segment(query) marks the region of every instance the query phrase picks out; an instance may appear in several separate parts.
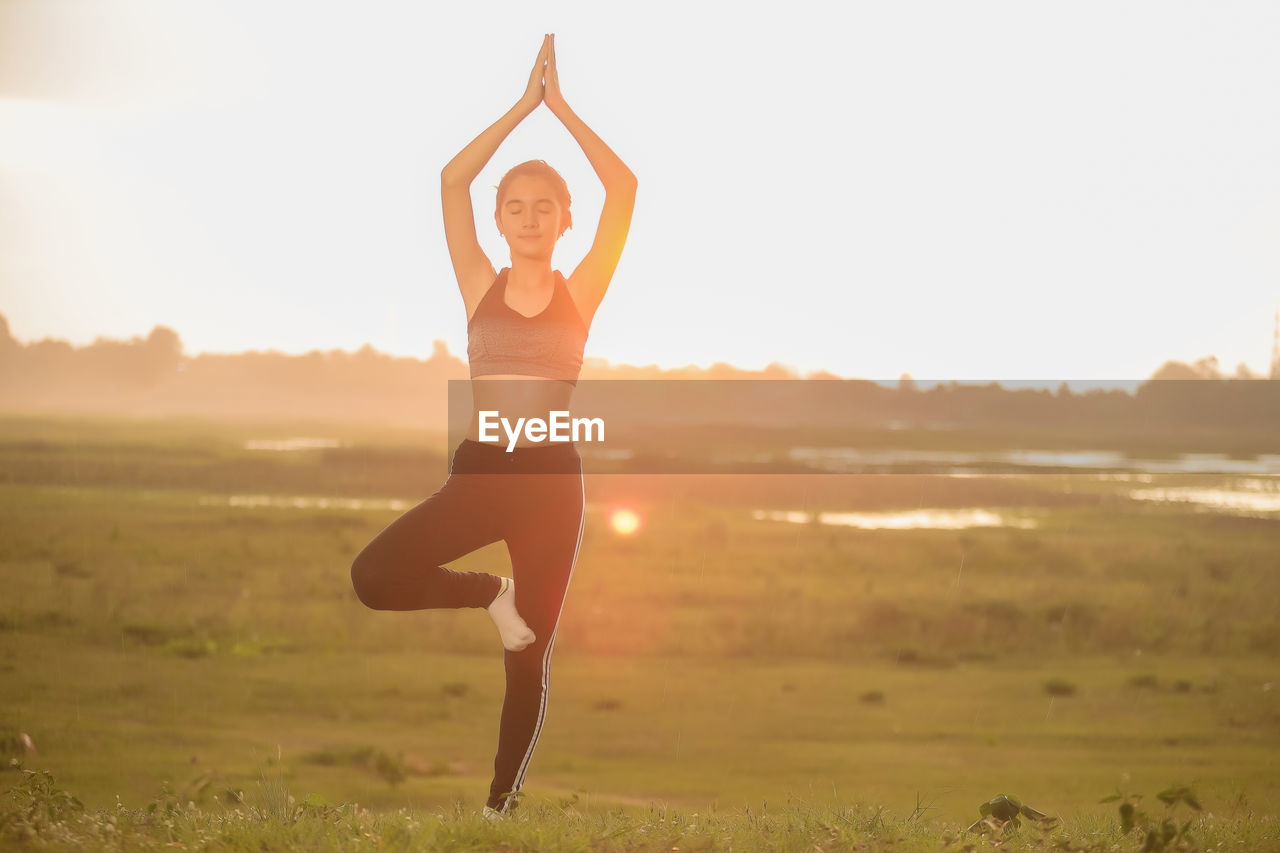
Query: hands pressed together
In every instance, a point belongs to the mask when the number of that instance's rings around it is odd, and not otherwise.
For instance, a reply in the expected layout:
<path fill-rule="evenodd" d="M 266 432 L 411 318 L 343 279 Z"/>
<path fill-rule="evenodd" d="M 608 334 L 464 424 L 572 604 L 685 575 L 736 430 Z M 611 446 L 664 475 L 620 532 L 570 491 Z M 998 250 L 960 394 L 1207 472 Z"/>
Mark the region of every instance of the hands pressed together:
<path fill-rule="evenodd" d="M 543 102 L 577 143 L 605 190 L 605 199 L 590 250 L 566 281 L 578 310 L 588 323 L 609 285 L 627 237 L 636 196 L 637 178 L 614 151 L 567 105 L 561 91 L 555 57 L 554 35 L 546 34 L 524 92 L 517 102 L 455 155 L 441 170 L 441 194 L 446 238 L 460 288 L 470 316 L 497 275 L 477 238 L 470 188 L 507 136 Z"/>
<path fill-rule="evenodd" d="M 559 116 L 567 106 L 560 89 L 556 66 L 553 34 L 546 34 L 542 44 L 525 92 L 521 99 L 520 103 L 530 112 L 544 102 L 553 113 Z"/>

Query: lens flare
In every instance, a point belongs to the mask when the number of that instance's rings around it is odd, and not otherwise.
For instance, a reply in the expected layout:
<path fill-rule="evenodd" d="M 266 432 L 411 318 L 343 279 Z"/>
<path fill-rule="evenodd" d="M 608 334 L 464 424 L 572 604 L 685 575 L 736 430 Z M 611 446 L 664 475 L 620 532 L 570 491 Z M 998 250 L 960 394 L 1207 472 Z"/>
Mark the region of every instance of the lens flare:
<path fill-rule="evenodd" d="M 630 536 L 637 532 L 641 524 L 641 518 L 634 512 L 627 509 L 615 509 L 610 516 L 610 526 L 615 533 L 622 536 Z"/>

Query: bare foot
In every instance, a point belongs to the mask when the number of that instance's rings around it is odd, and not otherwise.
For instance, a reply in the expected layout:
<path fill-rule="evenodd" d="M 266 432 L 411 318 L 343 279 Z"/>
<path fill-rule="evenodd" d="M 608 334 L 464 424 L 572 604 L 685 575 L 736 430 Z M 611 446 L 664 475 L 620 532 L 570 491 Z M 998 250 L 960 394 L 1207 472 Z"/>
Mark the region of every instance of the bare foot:
<path fill-rule="evenodd" d="M 504 648 L 511 651 L 521 651 L 536 640 L 536 636 L 518 613 L 515 603 L 514 583 L 512 579 L 503 577 L 501 590 L 487 608 L 490 615 L 498 629 Z"/>

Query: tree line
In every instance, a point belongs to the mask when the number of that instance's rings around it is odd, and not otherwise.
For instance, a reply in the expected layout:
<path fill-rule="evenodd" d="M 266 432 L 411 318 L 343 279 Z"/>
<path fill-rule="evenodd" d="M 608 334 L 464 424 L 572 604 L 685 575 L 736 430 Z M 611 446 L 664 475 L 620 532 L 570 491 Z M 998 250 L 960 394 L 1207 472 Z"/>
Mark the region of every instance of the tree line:
<path fill-rule="evenodd" d="M 448 405 L 448 381 L 468 378 L 467 365 L 437 340 L 430 358 L 394 357 L 365 346 L 355 352 L 333 350 L 294 355 L 273 352 L 187 355 L 177 332 L 159 325 L 146 336 L 123 341 L 101 338 L 84 347 L 51 338 L 24 344 L 13 338 L 6 320 L 0 315 L 0 410 L 12 413 L 65 413 L 357 421 L 414 425 L 442 424 Z M 689 405 L 752 422 L 751 411 L 765 420 L 783 409 L 797 424 L 927 429 L 972 428 L 1149 431 L 1200 431 L 1280 435 L 1280 381 L 1245 381 L 1248 371 L 1224 378 L 1212 356 L 1189 365 L 1170 360 L 1133 390 L 1116 387 L 1073 392 L 1065 383 L 1057 389 L 1004 387 L 997 380 L 983 385 L 946 383 L 923 388 L 905 374 L 894 386 L 820 372 L 802 376 L 777 362 L 755 372 L 724 364 L 674 369 L 613 364 L 588 358 L 581 379 L 598 386 L 593 380 L 807 380 L 779 385 L 744 386 L 732 393 L 701 386 Z M 671 395 L 674 384 L 653 393 Z"/>

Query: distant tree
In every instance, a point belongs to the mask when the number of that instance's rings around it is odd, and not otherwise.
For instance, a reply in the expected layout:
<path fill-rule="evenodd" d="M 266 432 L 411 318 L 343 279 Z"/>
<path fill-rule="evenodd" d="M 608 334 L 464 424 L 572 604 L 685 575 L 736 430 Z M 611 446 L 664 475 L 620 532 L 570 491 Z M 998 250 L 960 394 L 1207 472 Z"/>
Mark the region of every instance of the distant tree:
<path fill-rule="evenodd" d="M 22 348 L 18 341 L 11 334 L 9 325 L 6 318 L 0 313 L 0 369 L 15 363 L 20 354 Z"/>
<path fill-rule="evenodd" d="M 44 370 L 55 371 L 66 367 L 74 357 L 75 351 L 69 342 L 61 340 L 47 338 L 27 345 L 25 349 L 29 362 L 35 371 Z"/>
<path fill-rule="evenodd" d="M 760 374 L 760 377 L 766 379 L 793 379 L 797 378 L 796 372 L 791 368 L 776 361 L 768 364 Z"/>
<path fill-rule="evenodd" d="M 172 329 L 162 326 L 157 326 L 152 329 L 144 343 L 146 371 L 151 379 L 155 380 L 171 374 L 177 370 L 183 359 L 183 349 L 179 335 Z"/>
<path fill-rule="evenodd" d="M 182 355 L 182 345 L 179 335 L 173 330 L 167 327 L 157 325 L 151 331 L 146 340 L 146 345 L 152 352 L 166 356 L 174 360 L 180 359 Z"/>
<path fill-rule="evenodd" d="M 1171 360 L 1166 362 L 1150 376 L 1150 380 L 1194 380 L 1207 378 L 1193 367 L 1181 362 Z"/>
<path fill-rule="evenodd" d="M 1219 379 L 1224 378 L 1219 369 L 1219 362 L 1216 356 L 1211 355 L 1202 358 L 1193 363 L 1192 368 L 1204 379 Z"/>

